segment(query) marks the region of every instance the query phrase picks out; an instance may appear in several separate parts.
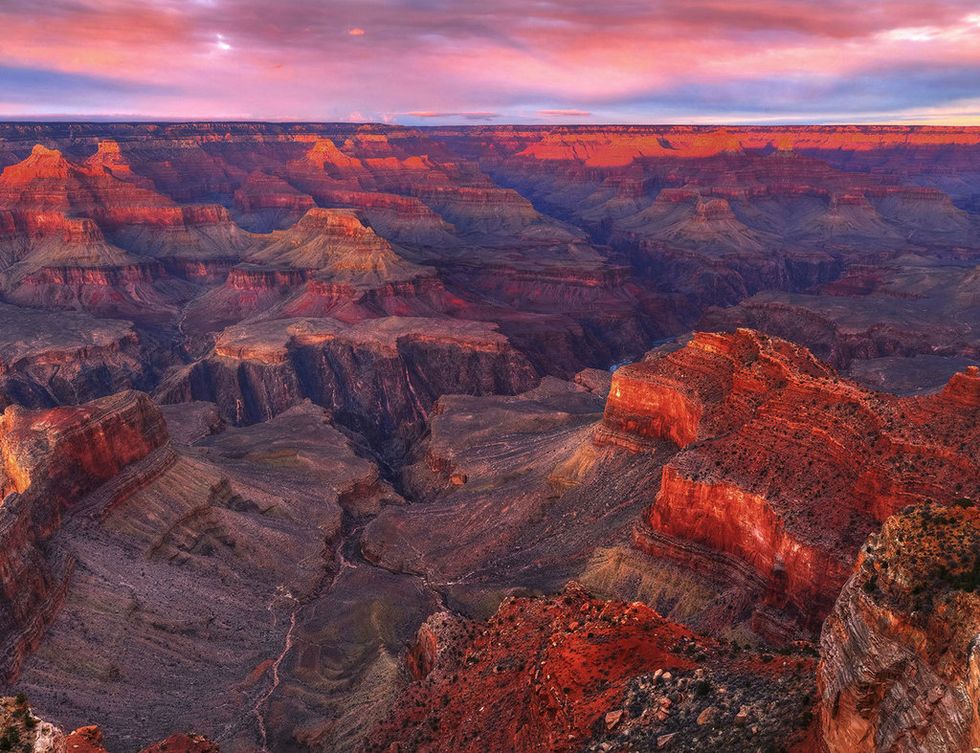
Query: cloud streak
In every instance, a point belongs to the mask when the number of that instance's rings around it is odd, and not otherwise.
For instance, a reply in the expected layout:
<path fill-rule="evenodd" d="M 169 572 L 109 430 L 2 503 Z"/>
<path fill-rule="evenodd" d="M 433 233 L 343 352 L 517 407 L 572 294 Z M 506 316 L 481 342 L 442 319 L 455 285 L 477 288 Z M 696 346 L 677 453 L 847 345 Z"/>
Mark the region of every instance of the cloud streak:
<path fill-rule="evenodd" d="M 236 118 L 344 120 L 354 113 L 369 119 L 410 123 L 497 121 L 525 122 L 654 121 L 696 122 L 765 119 L 908 120 L 919 113 L 968 119 L 980 91 L 980 16 L 973 0 L 748 0 L 740 4 L 719 0 L 562 0 L 278 0 L 104 0 L 7 0 L 0 7 L 5 69 L 0 69 L 0 115 L 136 112 L 148 118 Z"/>

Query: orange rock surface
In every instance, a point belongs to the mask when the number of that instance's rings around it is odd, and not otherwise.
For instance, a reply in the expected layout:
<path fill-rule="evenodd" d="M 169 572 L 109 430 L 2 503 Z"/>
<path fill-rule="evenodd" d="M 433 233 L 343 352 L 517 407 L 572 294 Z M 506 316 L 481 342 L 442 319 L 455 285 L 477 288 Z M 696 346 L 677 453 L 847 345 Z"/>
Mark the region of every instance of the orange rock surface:
<path fill-rule="evenodd" d="M 693 667 L 689 658 L 673 653 L 679 640 L 693 637 L 690 632 L 661 618 L 647 606 L 598 601 L 572 585 L 563 594 L 547 599 L 507 599 L 486 625 L 472 624 L 465 627 L 466 639 L 449 649 L 424 678 L 411 688 L 395 718 L 372 736 L 367 751 L 512 751 L 516 753 L 574 751 L 589 734 L 594 723 L 618 700 L 630 679 L 645 672 Z"/>
<path fill-rule="evenodd" d="M 827 613 L 850 570 L 850 563 L 861 542 L 881 521 L 904 506 L 932 500 L 943 503 L 978 492 L 980 436 L 976 392 L 980 379 L 974 368 L 956 375 L 942 392 L 924 397 L 902 398 L 874 393 L 847 382 L 800 347 L 746 329 L 732 334 L 698 333 L 685 347 L 621 368 L 614 375 L 603 423 L 609 439 L 642 449 L 644 441 L 667 439 L 686 449 L 665 465 L 660 487 L 646 520 L 651 530 L 667 539 L 696 544 L 750 566 L 768 585 L 767 603 L 797 615 L 806 624 L 816 627 Z M 641 537 L 638 542 L 662 554 L 668 551 L 661 542 Z"/>

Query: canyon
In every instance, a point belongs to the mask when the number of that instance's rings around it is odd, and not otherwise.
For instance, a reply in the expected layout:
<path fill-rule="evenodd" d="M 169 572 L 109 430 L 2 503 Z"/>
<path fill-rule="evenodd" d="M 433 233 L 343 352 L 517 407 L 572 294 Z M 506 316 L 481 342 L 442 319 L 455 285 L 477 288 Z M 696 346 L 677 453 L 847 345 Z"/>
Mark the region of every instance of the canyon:
<path fill-rule="evenodd" d="M 355 123 L 0 123 L 0 680 L 3 726 L 34 751 L 279 752 L 782 750 L 798 753 L 967 753 L 980 744 L 977 574 L 980 548 L 980 129 L 944 127 L 487 126 L 418 128 Z"/>

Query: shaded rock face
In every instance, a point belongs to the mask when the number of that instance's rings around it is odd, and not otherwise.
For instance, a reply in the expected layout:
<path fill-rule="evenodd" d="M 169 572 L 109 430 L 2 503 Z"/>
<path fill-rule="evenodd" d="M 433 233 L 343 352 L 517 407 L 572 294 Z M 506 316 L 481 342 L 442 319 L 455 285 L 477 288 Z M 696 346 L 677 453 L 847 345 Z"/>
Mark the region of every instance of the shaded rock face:
<path fill-rule="evenodd" d="M 217 402 L 226 420 L 238 424 L 265 420 L 306 398 L 333 410 L 338 420 L 375 438 L 410 438 L 419 433 L 436 399 L 442 394 L 464 392 L 475 394 L 522 392 L 536 380 L 533 368 L 493 327 L 472 322 L 392 317 L 367 320 L 348 326 L 331 319 L 286 319 L 226 329 L 216 341 L 213 354 L 168 380 L 159 393 L 161 401 L 204 400 Z"/>
<path fill-rule="evenodd" d="M 605 439 L 642 453 L 650 442 L 666 440 L 686 449 L 668 461 L 647 518 L 649 537 L 640 532 L 638 543 L 652 552 L 698 562 L 700 547 L 749 566 L 765 591 L 755 618 L 758 630 L 777 636 L 794 621 L 814 629 L 826 615 L 850 571 L 850 563 L 863 538 L 885 518 L 903 506 L 933 500 L 948 503 L 961 494 L 975 494 L 980 471 L 977 466 L 978 414 L 973 404 L 974 370 L 955 375 L 942 392 L 926 397 L 901 399 L 869 392 L 843 380 L 802 348 L 743 329 L 731 334 L 698 333 L 684 348 L 655 355 L 615 372 L 603 421 Z"/>
<path fill-rule="evenodd" d="M 859 555 L 852 574 L 823 628 L 818 681 L 820 696 L 819 722 L 823 745 L 831 752 L 928 751 L 956 753 L 974 750 L 980 742 L 980 719 L 978 713 L 980 666 L 980 596 L 977 577 L 980 572 L 980 512 L 975 502 L 964 499 L 948 506 L 926 505 L 910 509 L 888 519 L 879 533 L 871 536 Z"/>
<path fill-rule="evenodd" d="M 129 388 L 147 387 L 151 382 L 155 370 L 143 351 L 141 339 L 133 327 L 126 322 L 99 320 L 80 314 L 41 311 L 0 304 L 0 405 L 15 404 L 33 408 L 50 407 L 61 404 L 74 404 Z"/>

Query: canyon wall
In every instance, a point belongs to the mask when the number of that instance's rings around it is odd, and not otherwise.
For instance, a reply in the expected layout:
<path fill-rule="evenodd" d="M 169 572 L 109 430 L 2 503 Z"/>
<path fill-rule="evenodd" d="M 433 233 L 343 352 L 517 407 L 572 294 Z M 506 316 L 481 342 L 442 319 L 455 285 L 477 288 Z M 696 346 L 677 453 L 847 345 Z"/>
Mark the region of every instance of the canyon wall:
<path fill-rule="evenodd" d="M 926 505 L 910 509 L 888 519 L 880 532 L 872 536 L 862 549 L 851 575 L 823 628 L 818 677 L 822 742 L 831 753 L 904 752 L 967 753 L 980 744 L 980 647 L 976 644 L 980 628 L 980 597 L 977 592 L 980 557 L 980 517 L 976 503 L 964 499 L 948 506 Z"/>

